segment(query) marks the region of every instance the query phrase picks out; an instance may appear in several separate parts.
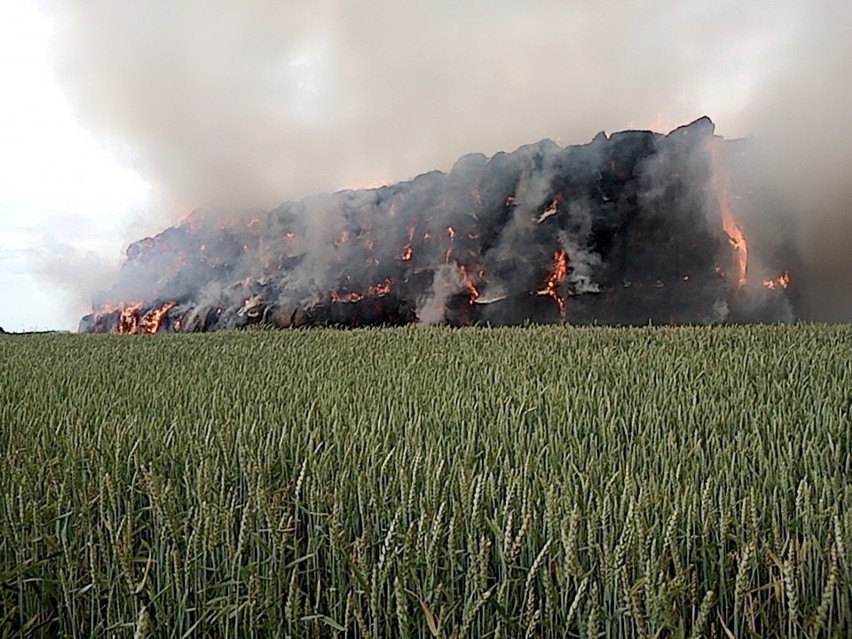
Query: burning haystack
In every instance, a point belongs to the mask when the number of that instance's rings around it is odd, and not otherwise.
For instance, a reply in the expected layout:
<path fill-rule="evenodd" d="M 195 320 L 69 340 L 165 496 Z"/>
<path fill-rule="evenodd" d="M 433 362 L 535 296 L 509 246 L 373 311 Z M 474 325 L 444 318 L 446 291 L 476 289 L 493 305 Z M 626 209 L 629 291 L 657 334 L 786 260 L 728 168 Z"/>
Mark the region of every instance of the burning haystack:
<path fill-rule="evenodd" d="M 82 332 L 204 331 L 234 328 L 261 322 L 282 328 L 312 325 L 358 326 L 421 323 L 510 325 L 524 323 L 647 324 L 789 321 L 796 317 L 795 274 L 800 265 L 794 249 L 789 214 L 748 174 L 747 141 L 726 141 L 714 134 L 714 123 L 705 117 L 665 135 L 644 130 L 598 135 L 589 144 L 563 147 L 547 140 L 488 158 L 478 153 L 460 158 L 448 174 L 435 171 L 405 182 L 374 189 L 342 191 L 287 203 L 265 214 L 223 223 L 198 214 L 155 236 L 131 244 L 118 282 L 96 302 L 94 312 L 80 320 Z"/>

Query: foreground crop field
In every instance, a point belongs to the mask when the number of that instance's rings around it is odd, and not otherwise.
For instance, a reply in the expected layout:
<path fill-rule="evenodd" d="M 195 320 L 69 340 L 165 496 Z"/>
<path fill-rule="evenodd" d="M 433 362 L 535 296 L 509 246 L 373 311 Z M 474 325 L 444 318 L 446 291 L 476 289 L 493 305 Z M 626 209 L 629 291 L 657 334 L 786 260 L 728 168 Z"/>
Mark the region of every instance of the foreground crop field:
<path fill-rule="evenodd" d="M 0 339 L 0 630 L 3 636 L 152 637 L 342 636 L 363 637 L 847 637 L 852 630 L 852 459 L 852 327 L 798 327 L 621 329 L 548 327 L 533 329 L 421 329 L 267 332 L 143 336 L 55 335 L 5 336 Z"/>

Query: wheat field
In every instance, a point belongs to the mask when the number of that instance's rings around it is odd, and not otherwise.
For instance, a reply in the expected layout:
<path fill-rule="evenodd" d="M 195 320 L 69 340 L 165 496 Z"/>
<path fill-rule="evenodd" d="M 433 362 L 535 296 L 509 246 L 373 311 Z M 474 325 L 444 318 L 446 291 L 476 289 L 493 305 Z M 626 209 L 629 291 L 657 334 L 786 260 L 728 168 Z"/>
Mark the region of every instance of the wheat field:
<path fill-rule="evenodd" d="M 648 637 L 848 637 L 852 631 L 852 501 L 852 327 L 554 328 L 251 331 L 198 335 L 8 335 L 0 338 L 0 633 L 9 637 Z"/>

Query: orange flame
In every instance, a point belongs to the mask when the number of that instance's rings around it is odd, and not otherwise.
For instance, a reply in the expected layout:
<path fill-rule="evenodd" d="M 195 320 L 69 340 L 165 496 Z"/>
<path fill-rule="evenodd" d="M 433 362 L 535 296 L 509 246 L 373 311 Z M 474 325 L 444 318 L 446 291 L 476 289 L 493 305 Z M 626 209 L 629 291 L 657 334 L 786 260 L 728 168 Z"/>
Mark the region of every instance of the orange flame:
<path fill-rule="evenodd" d="M 546 280 L 544 288 L 538 293 L 552 297 L 559 307 L 560 312 L 560 316 L 564 318 L 566 309 L 564 299 L 560 293 L 559 288 L 568 273 L 569 267 L 569 262 L 567 253 L 561 247 L 554 253 L 552 270 Z"/>
<path fill-rule="evenodd" d="M 394 285 L 393 279 L 389 277 L 384 282 L 372 285 L 368 289 L 368 295 L 372 297 L 380 297 L 390 293 Z"/>
<path fill-rule="evenodd" d="M 789 273 L 784 272 L 776 279 L 768 278 L 763 281 L 763 286 L 771 290 L 788 288 L 791 280 Z"/>
<path fill-rule="evenodd" d="M 728 236 L 731 245 L 736 253 L 738 269 L 738 286 L 743 287 L 746 283 L 746 277 L 748 265 L 748 244 L 741 228 L 737 223 L 730 205 L 730 179 L 723 167 L 720 157 L 719 143 L 713 139 L 710 146 L 710 153 L 712 164 L 712 183 L 721 213 L 723 229 Z"/>
<path fill-rule="evenodd" d="M 357 302 L 363 299 L 363 296 L 356 292 L 352 292 L 342 293 L 338 291 L 331 291 L 331 302 Z"/>
<path fill-rule="evenodd" d="M 147 312 L 144 316 L 140 316 L 139 312 L 142 307 L 142 303 L 137 303 L 126 306 L 122 308 L 117 321 L 116 327 L 116 331 L 121 334 L 141 334 L 145 333 L 152 334 L 161 330 L 163 324 L 170 310 L 176 306 L 176 302 L 170 301 Z"/>
<path fill-rule="evenodd" d="M 177 304 L 172 301 L 164 304 L 157 308 L 151 310 L 141 319 L 141 332 L 153 334 L 159 331 L 168 313 Z"/>
<path fill-rule="evenodd" d="M 403 261 L 410 261 L 413 256 L 413 249 L 411 244 L 407 244 L 404 248 L 402 252 L 399 257 Z"/>
<path fill-rule="evenodd" d="M 556 195 L 549 204 L 536 220 L 539 224 L 559 213 L 559 208 L 564 197 L 560 195 Z"/>
<path fill-rule="evenodd" d="M 459 270 L 461 277 L 463 286 L 466 288 L 469 294 L 469 303 L 473 305 L 480 295 L 480 294 L 475 281 L 471 274 L 468 271 L 465 266 L 459 264 Z"/>
<path fill-rule="evenodd" d="M 382 282 L 368 286 L 366 296 L 354 291 L 345 292 L 335 291 L 331 291 L 331 301 L 349 303 L 361 301 L 367 297 L 382 297 L 387 295 L 392 291 L 394 283 L 393 278 L 387 278 Z"/>
<path fill-rule="evenodd" d="M 122 309 L 118 319 L 116 329 L 118 333 L 125 334 L 133 334 L 138 332 L 139 320 L 138 312 L 142 305 L 140 302 L 132 305 L 127 306 Z"/>
<path fill-rule="evenodd" d="M 449 264 L 453 256 L 453 246 L 448 246 L 445 252 L 444 259 L 445 263 Z M 447 234 L 449 239 L 452 244 L 456 237 L 457 232 L 453 226 L 447 226 Z"/>

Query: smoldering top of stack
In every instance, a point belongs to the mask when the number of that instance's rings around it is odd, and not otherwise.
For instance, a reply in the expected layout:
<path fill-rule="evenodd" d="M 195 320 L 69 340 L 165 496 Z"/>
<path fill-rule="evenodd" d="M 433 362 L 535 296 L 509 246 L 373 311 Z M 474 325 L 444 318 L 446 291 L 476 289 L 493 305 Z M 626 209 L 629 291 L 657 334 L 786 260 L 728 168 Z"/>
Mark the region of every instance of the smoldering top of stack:
<path fill-rule="evenodd" d="M 278 326 L 310 324 L 360 325 L 409 323 L 494 324 L 565 321 L 572 323 L 710 323 L 722 321 L 789 321 L 795 317 L 795 287 L 769 291 L 759 283 L 798 267 L 788 218 L 740 167 L 748 145 L 719 139 L 708 117 L 664 135 L 643 130 L 597 135 L 589 144 L 563 147 L 546 140 L 488 158 L 478 153 L 461 157 L 447 174 L 436 171 L 391 186 L 318 195 L 222 224 L 222 217 L 197 212 L 180 224 L 130 246 L 118 283 L 96 301 L 96 312 L 81 321 L 82 331 L 116 331 L 122 311 L 133 305 L 139 318 L 169 303 L 157 330 L 214 330 L 265 321 Z M 749 243 L 749 286 L 739 287 L 731 241 L 722 228 L 719 195 L 713 181 L 712 144 L 721 148 L 730 178 L 730 198 Z M 559 273 L 561 255 L 568 267 Z"/>

